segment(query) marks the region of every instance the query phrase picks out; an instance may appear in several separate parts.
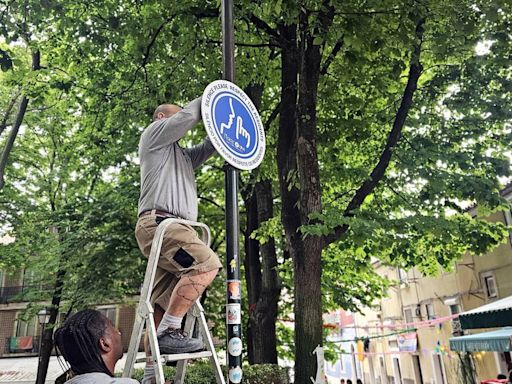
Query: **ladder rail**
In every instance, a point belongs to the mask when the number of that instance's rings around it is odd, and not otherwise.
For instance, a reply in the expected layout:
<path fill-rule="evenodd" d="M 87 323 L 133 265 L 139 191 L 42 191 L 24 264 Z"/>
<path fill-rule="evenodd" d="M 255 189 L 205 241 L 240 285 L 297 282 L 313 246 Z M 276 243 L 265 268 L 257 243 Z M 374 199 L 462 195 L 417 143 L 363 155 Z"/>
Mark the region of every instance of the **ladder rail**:
<path fill-rule="evenodd" d="M 158 263 L 159 256 L 166 229 L 171 225 L 176 223 L 188 225 L 200 230 L 200 239 L 209 247 L 211 240 L 211 233 L 209 228 L 206 224 L 177 218 L 167 218 L 158 225 L 153 240 L 137 309 L 126 361 L 123 372 L 123 377 L 132 377 L 137 353 L 145 322 L 152 356 L 147 356 L 155 365 L 155 375 L 157 384 L 164 384 L 164 375 L 162 365 L 162 360 L 156 334 L 156 327 L 153 316 L 154 310 L 150 302 L 150 298 Z M 214 366 L 215 375 L 218 384 L 226 384 L 221 371 L 219 361 L 214 348 L 212 339 L 208 329 L 203 309 L 198 299 L 189 312 L 184 330 L 192 334 L 195 323 L 199 324 L 201 333 L 206 340 L 207 350 L 211 352 L 210 360 Z M 189 359 L 180 359 L 178 363 L 175 378 L 175 384 L 183 384 L 187 365 Z"/>
<path fill-rule="evenodd" d="M 210 361 L 214 368 L 214 373 L 216 378 L 217 384 L 225 384 L 225 379 L 222 371 L 220 365 L 219 359 L 216 353 L 212 337 L 208 327 L 207 321 L 205 316 L 204 311 L 202 306 L 198 300 L 196 303 L 196 308 L 199 312 L 199 318 L 198 324 L 201 329 L 201 334 L 205 336 L 207 340 L 206 341 L 207 350 L 211 352 Z"/>
<path fill-rule="evenodd" d="M 149 318 L 153 318 L 153 308 L 150 302 L 150 295 L 153 285 L 158 263 L 158 258 L 163 240 L 164 232 L 167 227 L 171 223 L 165 223 L 168 225 L 163 225 L 165 221 L 157 227 L 154 237 L 146 269 L 144 281 L 142 287 L 136 314 L 136 318 L 134 324 L 130 341 L 128 353 L 123 374 L 124 377 L 132 377 L 134 366 L 139 345 L 143 330 L 144 324 Z"/>
<path fill-rule="evenodd" d="M 174 382 L 176 384 L 183 384 L 186 372 L 187 362 L 188 364 L 188 359 L 182 359 L 177 362 L 176 372 Z M 191 311 L 188 312 L 187 317 L 185 322 L 184 331 L 191 335 L 192 335 L 194 330 L 194 326 L 196 322 L 195 309 L 195 305 L 197 305 L 197 300 L 193 307 Z"/>

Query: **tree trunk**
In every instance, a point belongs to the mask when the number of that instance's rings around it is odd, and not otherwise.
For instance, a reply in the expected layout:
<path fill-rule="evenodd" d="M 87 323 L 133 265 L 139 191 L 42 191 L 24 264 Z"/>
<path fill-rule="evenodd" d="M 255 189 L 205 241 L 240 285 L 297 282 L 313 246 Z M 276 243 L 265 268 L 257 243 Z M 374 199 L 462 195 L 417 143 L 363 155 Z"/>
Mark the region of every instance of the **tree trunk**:
<path fill-rule="evenodd" d="M 308 224 L 310 213 L 321 211 L 321 197 L 320 178 L 316 142 L 316 128 L 317 120 L 316 115 L 317 93 L 321 59 L 320 46 L 313 44 L 313 39 L 307 21 L 309 15 L 302 13 L 300 19 L 299 69 L 298 110 L 297 124 L 299 135 L 297 141 L 297 163 L 300 186 L 300 210 L 301 224 Z M 295 383 L 305 384 L 310 382 L 310 378 L 315 378 L 317 369 L 316 362 L 313 353 L 316 347 L 323 345 L 322 336 L 321 258 L 323 245 L 320 236 L 309 236 L 304 239 L 302 247 L 303 251 L 295 254 L 294 265 L 295 299 L 295 343 L 296 347 L 295 366 Z"/>
<path fill-rule="evenodd" d="M 244 239 L 245 257 L 244 261 L 246 282 L 247 286 L 247 297 L 249 305 L 249 314 L 253 311 L 261 291 L 261 265 L 259 255 L 259 244 L 257 240 L 250 238 L 251 233 L 258 228 L 257 211 L 257 203 L 254 189 L 247 193 L 241 193 L 244 195 L 244 203 L 246 211 L 246 229 L 244 235 Z M 254 338 L 251 318 L 249 320 L 247 330 L 247 345 L 248 359 L 250 364 L 254 364 Z"/>
<path fill-rule="evenodd" d="M 298 144 L 297 107 L 297 89 L 299 56 L 297 49 L 297 25 L 280 26 L 280 33 L 288 42 L 282 50 L 281 104 L 277 156 L 281 197 L 282 201 L 282 222 L 284 226 L 287 242 L 287 247 L 294 264 L 294 278 L 295 348 L 295 383 L 300 384 L 310 383 L 309 377 L 315 376 L 315 360 L 311 354 L 321 339 L 321 335 L 317 331 L 321 324 L 313 324 L 318 318 L 318 312 L 321 308 L 319 292 L 319 265 L 314 265 L 305 261 L 311 254 L 306 252 L 311 246 L 306 247 L 299 230 L 301 223 L 301 193 L 296 186 L 298 182 L 298 159 L 297 152 Z M 313 286 L 318 283 L 318 287 Z"/>
<path fill-rule="evenodd" d="M 277 267 L 277 259 L 274 239 L 270 238 L 266 243 L 260 246 L 261 262 L 261 288 L 257 301 L 255 305 L 251 304 L 250 320 L 253 337 L 253 349 L 254 347 L 253 363 L 257 364 L 266 363 L 277 363 L 277 348 L 276 329 L 275 325 L 277 318 L 277 311 L 281 288 Z M 273 217 L 273 199 L 271 182 L 268 180 L 256 182 L 255 188 L 255 192 L 257 203 L 257 212 L 258 226 L 263 222 Z"/>
<path fill-rule="evenodd" d="M 273 202 L 272 185 L 270 180 L 263 180 L 255 183 L 249 192 L 245 193 L 244 199 L 246 206 L 247 223 L 245 235 L 245 271 L 248 291 L 249 311 L 250 315 L 247 334 L 248 356 L 249 364 L 277 363 L 277 343 L 275 331 L 275 325 L 277 318 L 277 307 L 280 296 L 280 283 L 277 268 L 277 259 L 274 239 L 270 238 L 268 242 L 260 246 L 258 241 L 250 238 L 251 234 L 264 222 L 273 217 Z M 258 109 L 263 91 L 263 86 L 259 84 L 253 84 L 245 90 Z"/>

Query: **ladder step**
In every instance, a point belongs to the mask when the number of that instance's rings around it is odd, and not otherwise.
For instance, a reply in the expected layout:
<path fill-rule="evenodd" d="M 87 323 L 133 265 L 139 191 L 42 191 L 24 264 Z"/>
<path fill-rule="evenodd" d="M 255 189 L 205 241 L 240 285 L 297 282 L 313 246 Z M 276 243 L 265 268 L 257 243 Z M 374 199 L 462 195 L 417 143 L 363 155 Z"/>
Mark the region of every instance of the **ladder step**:
<path fill-rule="evenodd" d="M 187 360 L 203 358 L 211 357 L 212 356 L 212 352 L 208 351 L 201 351 L 199 352 L 187 353 L 179 354 L 165 355 L 161 355 L 161 357 L 164 361 L 165 363 L 174 361 Z"/>
<path fill-rule="evenodd" d="M 199 351 L 201 352 L 186 353 L 180 354 L 160 355 L 162 364 L 183 360 L 188 360 L 204 358 L 211 357 L 213 352 L 207 351 Z M 136 359 L 136 363 L 146 362 L 147 357 L 141 357 Z"/>

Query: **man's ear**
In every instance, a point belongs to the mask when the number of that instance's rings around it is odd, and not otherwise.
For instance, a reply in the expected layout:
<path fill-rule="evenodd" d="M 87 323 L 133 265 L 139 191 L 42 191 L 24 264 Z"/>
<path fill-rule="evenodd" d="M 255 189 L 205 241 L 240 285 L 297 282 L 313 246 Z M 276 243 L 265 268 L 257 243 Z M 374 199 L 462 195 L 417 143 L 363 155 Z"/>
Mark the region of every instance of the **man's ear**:
<path fill-rule="evenodd" d="M 161 119 L 166 117 L 166 116 L 163 112 L 159 112 L 157 115 L 157 119 Z"/>
<path fill-rule="evenodd" d="M 111 339 L 105 336 L 102 336 L 99 340 L 99 346 L 101 351 L 105 353 L 107 353 L 111 351 L 112 349 L 112 343 Z"/>

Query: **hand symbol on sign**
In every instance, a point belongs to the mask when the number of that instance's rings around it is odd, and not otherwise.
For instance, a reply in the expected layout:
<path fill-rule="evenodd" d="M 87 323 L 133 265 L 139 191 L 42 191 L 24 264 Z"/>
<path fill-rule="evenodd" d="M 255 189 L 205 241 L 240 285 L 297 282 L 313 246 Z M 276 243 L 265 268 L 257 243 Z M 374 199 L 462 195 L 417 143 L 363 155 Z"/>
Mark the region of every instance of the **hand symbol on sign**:
<path fill-rule="evenodd" d="M 246 148 L 249 148 L 250 144 L 250 135 L 248 131 L 243 127 L 243 121 L 242 117 L 238 116 L 236 122 L 236 139 L 238 140 L 240 136 L 245 138 L 247 142 L 246 144 Z M 229 120 L 227 124 L 221 123 L 220 129 L 222 135 L 224 132 L 224 130 L 228 130 L 232 128 L 233 121 L 236 115 L 234 111 L 233 104 L 233 99 L 229 97 L 229 103 L 230 109 Z"/>
<path fill-rule="evenodd" d="M 237 118 L 236 137 L 238 140 L 239 138 L 239 136 L 245 137 L 247 141 L 246 148 L 249 148 L 250 144 L 250 136 L 248 132 L 243 126 L 243 121 L 241 117 L 239 115 Z"/>

